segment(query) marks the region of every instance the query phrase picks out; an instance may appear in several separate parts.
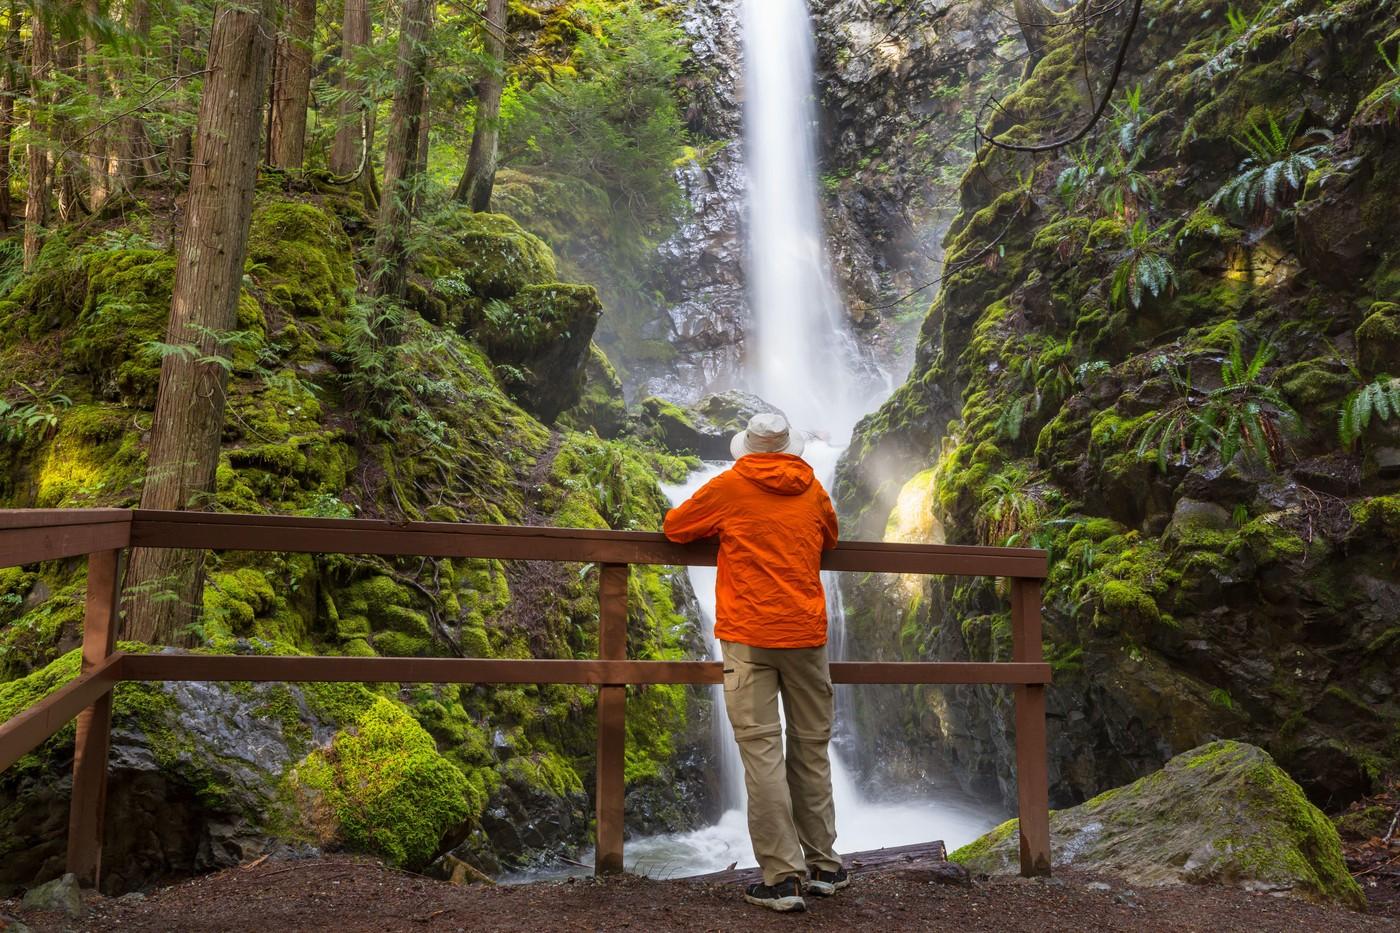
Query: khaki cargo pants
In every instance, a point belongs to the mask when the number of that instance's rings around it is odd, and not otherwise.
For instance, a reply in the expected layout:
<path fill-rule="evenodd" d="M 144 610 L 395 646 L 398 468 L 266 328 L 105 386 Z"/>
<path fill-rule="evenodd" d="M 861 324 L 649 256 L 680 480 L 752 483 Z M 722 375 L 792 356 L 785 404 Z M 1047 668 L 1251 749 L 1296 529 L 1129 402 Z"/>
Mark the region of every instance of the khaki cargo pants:
<path fill-rule="evenodd" d="M 725 704 L 744 766 L 748 799 L 748 825 L 754 852 L 767 885 L 791 876 L 805 880 L 808 870 L 836 871 L 842 866 L 833 849 L 836 833 L 828 746 L 833 723 L 833 690 L 829 673 L 826 648 L 766 649 L 722 641 Z M 784 754 L 778 702 L 780 694 L 786 719 L 786 759 Z"/>

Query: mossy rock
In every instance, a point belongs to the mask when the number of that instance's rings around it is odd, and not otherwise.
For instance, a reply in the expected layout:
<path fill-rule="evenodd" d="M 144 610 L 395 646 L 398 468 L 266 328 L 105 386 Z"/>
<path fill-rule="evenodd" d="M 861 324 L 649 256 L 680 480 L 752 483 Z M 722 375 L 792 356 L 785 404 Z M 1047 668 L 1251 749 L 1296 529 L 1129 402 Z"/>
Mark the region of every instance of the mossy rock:
<path fill-rule="evenodd" d="M 454 298 L 474 299 L 474 306 L 491 299 L 508 299 L 527 286 L 553 282 L 559 278 L 553 253 L 544 241 L 523 229 L 515 220 L 502 214 L 476 213 L 455 205 L 429 218 L 423 223 L 428 241 L 415 257 L 417 269 L 433 283 L 434 291 L 450 300 Z"/>
<path fill-rule="evenodd" d="M 439 754 L 431 736 L 399 705 L 381 696 L 358 718 L 353 727 L 338 734 L 329 748 L 314 751 L 289 773 L 288 782 L 292 794 L 301 801 L 307 828 L 321 838 L 380 855 L 392 866 L 421 869 L 435 856 L 446 833 L 479 814 L 486 801 L 456 766 Z"/>
<path fill-rule="evenodd" d="M 594 286 L 553 282 L 522 286 L 507 303 L 496 301 L 487 306 L 471 331 L 495 363 L 507 390 L 523 408 L 550 424 L 563 412 L 579 402 L 583 389 L 585 364 L 590 357 L 590 342 L 603 307 Z"/>
<path fill-rule="evenodd" d="M 91 254 L 85 260 L 89 286 L 81 307 L 78 328 L 68 347 L 76 360 L 88 373 L 99 396 L 145 407 L 153 406 L 159 378 L 160 360 L 145 348 L 163 334 L 169 317 L 176 262 L 174 255 L 152 250 L 118 250 Z"/>
<path fill-rule="evenodd" d="M 640 402 L 637 433 L 666 450 L 682 455 L 698 453 L 702 445 L 702 440 L 692 415 L 686 410 L 658 396 L 649 396 Z"/>
<path fill-rule="evenodd" d="M 278 199 L 261 204 L 254 212 L 251 222 L 246 269 L 264 301 L 296 317 L 336 317 L 343 312 L 356 288 L 356 278 L 350 243 L 336 215 L 310 203 Z"/>
<path fill-rule="evenodd" d="M 1389 302 L 1377 302 L 1372 305 L 1366 318 L 1356 330 L 1356 344 L 1359 364 L 1364 376 L 1371 377 L 1383 374 L 1400 375 L 1400 304 Z"/>
<path fill-rule="evenodd" d="M 592 430 L 604 439 L 616 438 L 626 426 L 626 408 L 621 380 L 604 351 L 593 342 L 583 369 L 583 385 L 579 401 L 561 416 L 560 423 L 566 427 L 582 431 Z"/>
<path fill-rule="evenodd" d="M 1081 805 L 1051 814 L 1052 853 L 1055 865 L 1115 874 L 1133 883 L 1215 883 L 1357 908 L 1364 906 L 1365 897 L 1346 869 L 1337 831 L 1326 817 L 1310 803 L 1296 783 L 1260 748 L 1233 741 L 1216 741 L 1176 756 L 1160 770 L 1130 785 L 1101 794 Z M 996 874 L 1018 870 L 1018 824 L 1013 819 L 950 856 L 975 873 Z"/>

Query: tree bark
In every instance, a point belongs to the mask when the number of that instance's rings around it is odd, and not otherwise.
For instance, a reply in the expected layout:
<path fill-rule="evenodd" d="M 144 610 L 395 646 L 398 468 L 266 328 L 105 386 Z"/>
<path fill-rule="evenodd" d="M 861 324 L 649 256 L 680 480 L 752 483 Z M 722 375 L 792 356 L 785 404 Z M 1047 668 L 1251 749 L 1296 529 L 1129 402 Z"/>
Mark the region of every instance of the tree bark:
<path fill-rule="evenodd" d="M 478 82 L 476 111 L 471 146 L 465 171 L 454 193 L 454 199 L 465 203 L 474 211 L 489 211 L 497 165 L 497 155 L 500 125 L 499 114 L 503 89 L 506 51 L 507 0 L 486 0 L 486 21 L 484 46 L 490 61 L 489 69 Z"/>
<path fill-rule="evenodd" d="M 316 11 L 316 0 L 290 0 L 286 26 L 278 38 L 271 96 L 269 158 L 270 164 L 283 169 L 299 169 L 303 167 L 307 115 L 310 93 L 312 44 Z"/>
<path fill-rule="evenodd" d="M 420 179 L 426 175 L 429 155 L 431 116 L 429 89 L 425 80 L 421 90 L 419 130 L 413 169 L 413 177 Z M 415 216 L 419 213 L 422 184 L 415 184 L 412 189 L 409 210 L 411 216 Z"/>
<path fill-rule="evenodd" d="M 350 63 L 354 61 L 359 49 L 369 46 L 372 35 L 372 26 L 367 0 L 345 0 L 342 28 L 342 47 L 340 63 L 339 86 L 343 96 L 338 105 L 338 126 L 331 151 L 330 170 L 337 175 L 347 177 L 360 172 L 362 161 L 367 161 L 366 149 L 372 145 L 374 127 L 372 110 L 364 106 L 360 98 L 364 91 L 364 83 L 351 73 Z"/>
<path fill-rule="evenodd" d="M 0 75 L 0 228 L 7 232 L 11 229 L 13 206 L 11 200 L 11 183 L 13 175 L 12 144 L 13 137 L 15 100 L 20 85 L 19 74 L 19 60 L 22 50 L 20 35 L 20 15 L 17 0 L 11 0 L 8 12 L 7 31 L 4 47 L 4 68 Z"/>
<path fill-rule="evenodd" d="M 160 171 L 145 123 L 139 113 L 132 113 L 120 118 L 114 143 L 117 160 L 116 173 L 108 179 L 113 190 L 133 191 Z M 150 11 L 146 0 L 133 0 L 127 5 L 125 14 L 128 35 L 132 38 L 135 53 L 143 59 L 149 52 Z M 146 75 L 144 69 L 139 66 L 133 70 L 115 68 L 112 74 L 112 94 L 127 107 L 134 107 L 136 90 L 145 83 Z"/>
<path fill-rule="evenodd" d="M 397 53 L 396 80 L 389 130 L 386 139 L 384 176 L 369 284 L 371 294 L 401 298 L 405 281 L 403 273 L 403 253 L 412 218 L 411 210 L 418 163 L 418 151 L 425 93 L 429 12 L 427 0 L 403 0 L 402 22 Z"/>
<path fill-rule="evenodd" d="M 198 358 L 228 354 L 222 336 L 236 326 L 261 139 L 260 115 L 266 87 L 272 32 L 273 0 L 257 0 L 256 5 L 216 7 L 208 55 L 208 68 L 199 109 L 185 225 L 179 248 L 166 343 L 193 348 L 193 354 L 170 354 L 163 357 L 141 508 L 186 509 L 202 507 L 213 492 L 226 401 L 227 369 L 213 362 L 200 362 Z M 203 551 L 135 548 L 126 587 L 127 637 L 155 644 L 187 644 L 201 603 Z"/>
<path fill-rule="evenodd" d="M 88 212 L 88 206 L 84 197 L 89 181 L 88 167 L 82 149 L 77 126 L 74 120 L 58 111 L 59 93 L 56 88 L 50 100 L 53 107 L 50 118 L 55 152 L 53 172 L 58 196 L 58 217 L 64 221 L 71 221 Z M 63 38 L 53 43 L 54 65 L 59 72 L 69 78 L 76 79 L 81 77 L 80 38 Z"/>
<path fill-rule="evenodd" d="M 1033 64 L 1044 56 L 1048 39 L 1048 31 L 1060 23 L 1063 16 L 1046 6 L 1039 0 L 1013 0 L 1013 11 L 1026 44 L 1030 60 Z"/>
<path fill-rule="evenodd" d="M 109 154 L 107 134 L 95 125 L 89 131 L 87 143 L 87 169 L 89 181 L 88 198 L 89 204 L 95 211 L 110 193 L 109 176 Z M 83 55 L 83 64 L 86 86 L 91 104 L 95 105 L 102 95 L 104 65 L 96 32 L 92 29 L 84 30 Z M 105 13 L 105 0 L 86 0 L 85 8 L 90 20 L 95 23 Z M 92 122 L 96 124 L 99 118 L 94 118 Z"/>
<path fill-rule="evenodd" d="M 31 43 L 29 135 L 26 151 L 28 167 L 22 264 L 25 272 L 30 270 L 38 256 L 50 218 L 51 165 L 48 144 L 49 125 L 48 84 L 52 67 L 51 33 L 41 14 L 31 17 Z"/>

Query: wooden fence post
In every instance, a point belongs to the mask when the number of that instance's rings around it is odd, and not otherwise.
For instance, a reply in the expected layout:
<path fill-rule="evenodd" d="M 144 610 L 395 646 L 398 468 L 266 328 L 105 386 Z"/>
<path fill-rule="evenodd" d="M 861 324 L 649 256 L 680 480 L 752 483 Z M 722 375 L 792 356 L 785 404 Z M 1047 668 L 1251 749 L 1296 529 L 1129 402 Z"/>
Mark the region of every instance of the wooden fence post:
<path fill-rule="evenodd" d="M 596 838 L 595 875 L 621 873 L 623 869 L 625 719 L 626 686 L 607 685 L 599 687 L 597 708 L 596 797 Z M 627 612 L 629 565 L 606 563 L 600 565 L 599 658 L 605 660 L 624 660 L 627 655 Z"/>
<path fill-rule="evenodd" d="M 75 875 L 81 885 L 96 887 L 100 881 L 101 855 L 107 786 L 107 767 L 113 694 L 109 692 L 77 716 L 66 869 Z M 115 642 L 120 550 L 94 552 L 88 556 L 87 582 L 82 657 L 82 669 L 85 673 L 112 654 Z"/>
<path fill-rule="evenodd" d="M 1048 795 L 1048 766 L 1045 685 L 1028 685 L 1015 687 L 1016 750 L 1020 837 L 1020 873 L 1026 877 L 1051 875 L 1051 864 Z M 1043 662 L 1040 583 L 1037 579 L 1012 579 L 1012 608 L 1013 662 Z"/>

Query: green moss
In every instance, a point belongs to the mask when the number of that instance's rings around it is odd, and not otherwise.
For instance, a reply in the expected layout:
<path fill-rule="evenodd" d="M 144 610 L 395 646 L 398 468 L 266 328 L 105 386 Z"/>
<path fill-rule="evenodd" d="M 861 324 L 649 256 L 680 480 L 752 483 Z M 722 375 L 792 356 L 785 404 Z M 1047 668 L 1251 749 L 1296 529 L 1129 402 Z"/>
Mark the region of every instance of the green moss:
<path fill-rule="evenodd" d="M 34 505 L 38 507 L 77 507 L 113 504 L 134 504 L 137 488 L 145 468 L 145 458 L 130 410 L 121 406 L 94 403 L 74 406 L 65 412 L 52 439 L 43 447 L 37 463 Z"/>
<path fill-rule="evenodd" d="M 1325 357 L 1297 362 L 1283 368 L 1279 374 L 1279 383 L 1288 401 L 1299 409 L 1326 406 L 1330 409 L 1335 409 L 1341 401 L 1356 386 L 1353 377 L 1339 366 L 1335 359 Z"/>
<path fill-rule="evenodd" d="M 1231 246 L 1240 241 L 1245 233 L 1223 217 L 1209 209 L 1207 205 L 1201 204 L 1187 219 L 1179 235 Z"/>
<path fill-rule="evenodd" d="M 426 233 L 432 240 L 416 253 L 417 267 L 432 281 L 449 278 L 466 287 L 472 299 L 508 299 L 527 286 L 557 281 L 558 275 L 553 253 L 543 241 L 526 231 L 513 219 L 502 214 L 474 213 L 460 206 L 453 206 L 425 219 Z M 459 286 L 445 283 L 436 290 L 447 293 L 455 291 Z"/>
<path fill-rule="evenodd" d="M 980 863 L 1014 836 L 1019 836 L 1019 819 L 1013 819 L 1004 822 L 979 838 L 949 854 L 949 860 L 959 864 L 972 863 Z"/>
<path fill-rule="evenodd" d="M 305 202 L 278 199 L 262 202 L 253 213 L 250 229 L 246 267 L 248 275 L 263 300 L 281 311 L 299 318 L 320 317 L 334 318 L 343 313 L 356 287 L 356 279 L 350 244 L 338 219 L 326 210 Z"/>
<path fill-rule="evenodd" d="M 1364 376 L 1371 377 L 1383 374 L 1400 374 L 1400 304 L 1389 302 L 1376 302 L 1371 307 L 1368 315 L 1356 331 L 1357 357 Z"/>
<path fill-rule="evenodd" d="M 585 431 L 591 430 L 605 438 L 614 438 L 623 430 L 627 413 L 624 400 L 622 383 L 607 356 L 596 343 L 590 345 L 589 359 L 585 366 L 583 391 L 577 404 L 560 417 L 560 425 L 574 430 Z"/>
<path fill-rule="evenodd" d="M 571 764 L 557 753 L 546 752 L 525 756 L 518 756 L 509 760 L 501 770 L 502 778 L 530 788 L 545 791 L 555 797 L 565 797 L 583 793 L 582 780 Z"/>
<path fill-rule="evenodd" d="M 89 254 L 84 265 L 88 276 L 87 290 L 78 319 L 78 326 L 70 347 L 76 361 L 88 371 L 98 392 L 116 391 L 126 403 L 148 407 L 154 404 L 161 360 L 145 348 L 151 341 L 163 338 L 169 313 L 176 261 L 172 254 L 150 250 L 115 250 Z"/>
<path fill-rule="evenodd" d="M 439 754 L 431 737 L 401 706 L 381 696 L 355 722 L 354 726 L 338 734 L 329 749 L 314 752 L 289 772 L 288 779 L 295 795 L 306 803 L 306 811 L 325 821 L 318 829 L 329 830 L 342 844 L 382 856 L 391 866 L 420 869 L 432 859 L 445 832 L 480 813 L 485 801 L 457 767 Z"/>

